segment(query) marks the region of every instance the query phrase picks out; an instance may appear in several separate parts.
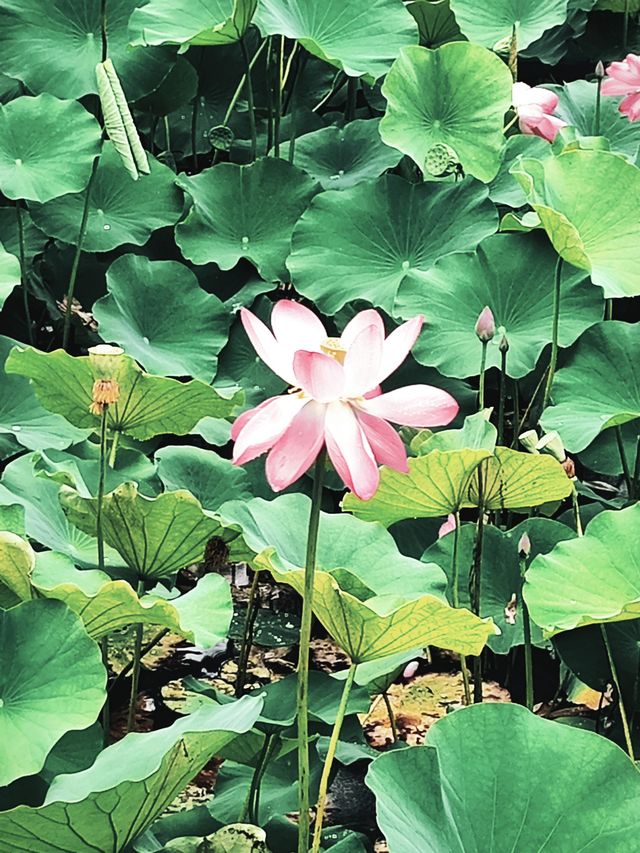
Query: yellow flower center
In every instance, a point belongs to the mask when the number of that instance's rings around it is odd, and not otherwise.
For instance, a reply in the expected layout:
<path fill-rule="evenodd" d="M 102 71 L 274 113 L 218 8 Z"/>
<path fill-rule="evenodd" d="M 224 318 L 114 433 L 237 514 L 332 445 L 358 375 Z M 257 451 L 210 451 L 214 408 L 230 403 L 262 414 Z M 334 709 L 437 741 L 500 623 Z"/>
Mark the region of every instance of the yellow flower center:
<path fill-rule="evenodd" d="M 341 364 L 344 364 L 347 351 L 343 348 L 340 338 L 327 338 L 320 346 L 321 351 L 333 358 Z"/>

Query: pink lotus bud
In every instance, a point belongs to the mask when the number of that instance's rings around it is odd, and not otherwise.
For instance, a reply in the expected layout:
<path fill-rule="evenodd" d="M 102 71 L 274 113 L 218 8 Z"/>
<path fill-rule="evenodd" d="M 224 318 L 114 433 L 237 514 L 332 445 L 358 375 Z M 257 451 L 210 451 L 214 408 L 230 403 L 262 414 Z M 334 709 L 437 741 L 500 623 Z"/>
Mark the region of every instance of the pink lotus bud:
<path fill-rule="evenodd" d="M 454 531 L 456 527 L 456 518 L 454 514 L 449 514 L 446 521 L 440 526 L 438 534 L 438 538 L 441 538 Z"/>
<path fill-rule="evenodd" d="M 407 664 L 403 672 L 403 678 L 407 680 L 412 678 L 416 673 L 419 667 L 419 661 L 415 660 Z"/>
<path fill-rule="evenodd" d="M 521 558 L 525 558 L 529 556 L 531 551 L 531 542 L 529 537 L 526 531 L 521 537 L 518 544 L 518 551 Z"/>
<path fill-rule="evenodd" d="M 487 306 L 484 307 L 478 318 L 475 328 L 476 334 L 482 343 L 487 343 L 493 339 L 496 330 L 494 317 L 491 309 Z"/>

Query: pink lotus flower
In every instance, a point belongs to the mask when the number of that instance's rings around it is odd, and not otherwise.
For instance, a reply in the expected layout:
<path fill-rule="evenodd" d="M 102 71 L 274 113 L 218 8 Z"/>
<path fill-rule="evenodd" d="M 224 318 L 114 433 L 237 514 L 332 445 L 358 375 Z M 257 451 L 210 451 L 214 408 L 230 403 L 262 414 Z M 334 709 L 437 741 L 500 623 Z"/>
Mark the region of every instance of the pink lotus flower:
<path fill-rule="evenodd" d="M 513 85 L 512 101 L 519 120 L 519 127 L 522 133 L 529 135 L 536 135 L 552 143 L 561 128 L 568 124 L 553 114 L 558 105 L 558 96 L 546 89 L 529 87 L 526 83 L 518 82 Z"/>
<path fill-rule="evenodd" d="M 420 315 L 404 323 L 386 337 L 381 316 L 373 308 L 360 312 L 346 326 L 340 338 L 329 338 L 322 323 L 314 313 L 295 301 L 283 300 L 276 303 L 271 316 L 272 331 L 247 309 L 240 311 L 243 325 L 258 355 L 277 374 L 291 386 L 288 394 L 271 398 L 239 416 L 232 426 L 234 464 L 243 464 L 269 451 L 266 463 L 266 477 L 274 491 L 281 491 L 300 477 L 312 464 L 324 445 L 337 472 L 348 488 L 365 501 L 375 495 L 379 482 L 378 464 L 384 464 L 402 472 L 408 472 L 406 452 L 402 440 L 387 421 L 414 427 L 447 425 L 457 415 L 458 405 L 448 393 L 430 386 L 416 384 L 381 394 L 379 386 L 405 359 L 420 333 L 423 319 Z"/>
<path fill-rule="evenodd" d="M 619 111 L 626 116 L 633 122 L 640 120 L 640 55 L 628 54 L 625 60 L 620 62 L 612 62 L 606 70 L 607 76 L 602 85 L 601 92 L 605 95 L 617 96 L 626 95 L 619 106 Z"/>

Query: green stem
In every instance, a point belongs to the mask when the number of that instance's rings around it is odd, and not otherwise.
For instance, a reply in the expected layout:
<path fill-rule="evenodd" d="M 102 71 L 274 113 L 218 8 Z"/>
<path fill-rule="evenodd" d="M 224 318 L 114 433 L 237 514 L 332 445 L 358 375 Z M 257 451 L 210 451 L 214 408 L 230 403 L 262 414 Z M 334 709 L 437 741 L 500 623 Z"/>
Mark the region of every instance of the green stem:
<path fill-rule="evenodd" d="M 623 475 L 628 492 L 629 499 L 633 500 L 633 482 L 624 444 L 621 428 L 618 424 L 614 429 L 619 454 L 621 462 Z"/>
<path fill-rule="evenodd" d="M 128 734 L 135 729 L 135 712 L 137 700 L 141 665 L 142 651 L 143 627 L 142 622 L 135 625 L 135 638 L 133 659 L 132 664 L 131 687 L 127 719 L 127 726 L 126 730 Z M 141 598 L 144 592 L 144 583 L 139 580 L 137 590 L 138 598 Z"/>
<path fill-rule="evenodd" d="M 110 733 L 110 717 L 109 694 L 108 691 L 101 713 L 101 720 L 103 731 L 103 743 L 107 747 Z M 109 670 L 108 643 L 108 635 L 104 635 L 100 640 L 100 644 L 102 661 L 108 676 Z"/>
<path fill-rule="evenodd" d="M 613 320 L 613 298 L 609 298 L 605 300 L 605 320 Z"/>
<path fill-rule="evenodd" d="M 260 801 L 262 781 L 266 772 L 270 760 L 277 747 L 278 742 L 275 736 L 269 735 L 268 738 L 270 740 L 269 747 L 266 752 L 259 772 L 255 782 L 253 806 L 253 824 L 259 826 L 260 824 Z"/>
<path fill-rule="evenodd" d="M 142 647 L 140 654 L 141 659 L 145 657 L 148 652 L 153 648 L 169 633 L 169 629 L 165 628 L 160 631 Z M 118 674 L 112 683 L 108 691 L 109 693 L 113 692 L 115 685 L 128 675 L 128 674 L 133 668 L 134 662 L 132 657 Z"/>
<path fill-rule="evenodd" d="M 98 556 L 98 567 L 100 571 L 104 571 L 105 567 L 104 550 L 104 539 L 102 525 L 103 504 L 104 498 L 106 474 L 107 444 L 107 435 L 108 405 L 104 405 L 101 416 L 100 433 L 100 447 L 97 498 L 96 519 L 97 552 Z"/>
<path fill-rule="evenodd" d="M 280 127 L 282 112 L 282 95 L 284 75 L 284 59 L 285 37 L 281 36 L 277 51 L 276 76 L 276 91 L 275 106 L 274 129 L 274 153 L 275 157 L 280 157 Z"/>
<path fill-rule="evenodd" d="M 115 467 L 118 444 L 119 443 L 120 431 L 118 430 L 114 430 L 113 435 L 108 462 L 110 469 Z"/>
<path fill-rule="evenodd" d="M 580 511 L 580 508 L 577 490 L 574 485 L 572 492 L 572 502 L 574 517 L 574 522 L 576 530 L 578 536 L 583 536 L 583 530 Z"/>
<path fill-rule="evenodd" d="M 92 188 L 97 170 L 99 159 L 97 156 L 93 162 L 91 174 L 85 192 L 85 196 L 75 252 L 72 264 L 66 298 L 66 307 L 63 330 L 63 349 L 68 349 L 71 326 L 72 310 L 74 294 L 83 245 L 86 234 Z"/>
<path fill-rule="evenodd" d="M 16 211 L 17 225 L 19 244 L 19 255 L 25 319 L 27 327 L 29 343 L 34 346 L 34 339 L 29 303 L 29 296 L 28 277 L 26 261 L 26 247 L 22 212 L 23 206 L 23 201 L 19 198 L 16 202 Z"/>
<path fill-rule="evenodd" d="M 553 295 L 552 336 L 552 345 L 549 368 L 548 372 L 543 401 L 543 409 L 545 409 L 550 401 L 551 391 L 557 364 L 558 352 L 558 341 L 560 310 L 562 269 L 563 260 L 561 256 L 558 256 L 555 271 L 555 275 Z"/>
<path fill-rule="evenodd" d="M 239 40 L 245 66 L 245 70 L 246 90 L 248 105 L 251 140 L 251 159 L 252 163 L 256 159 L 257 151 L 257 134 L 255 113 L 254 94 L 251 73 L 251 64 L 244 37 Z"/>
<path fill-rule="evenodd" d="M 293 75 L 288 101 L 289 105 L 290 124 L 289 135 L 289 142 L 288 159 L 289 163 L 293 164 L 295 152 L 297 125 L 297 113 L 294 99 L 296 86 L 303 73 L 305 67 L 308 54 L 299 50 L 297 54 L 295 71 Z"/>
<path fill-rule="evenodd" d="M 487 354 L 488 341 L 482 341 L 482 351 L 480 368 L 479 387 L 479 392 L 478 403 L 479 411 L 482 411 L 485 407 L 485 377 Z"/>
<path fill-rule="evenodd" d="M 168 115 L 165 115 L 163 119 L 164 130 L 165 134 L 165 151 L 169 153 L 171 152 L 171 142 L 170 125 Z"/>
<path fill-rule="evenodd" d="M 327 795 L 330 775 L 335 755 L 351 689 L 354 681 L 357 664 L 352 663 L 346 679 L 332 732 L 320 782 L 312 849 L 312 853 L 316 853 L 320 850 L 321 836 L 326 806 Z"/>
<path fill-rule="evenodd" d="M 525 678 L 525 703 L 528 710 L 533 711 L 534 699 L 533 662 L 532 652 L 531 629 L 531 624 L 528 609 L 524 598 L 522 586 L 520 593 L 520 603 L 523 622 L 524 644 Z M 527 567 L 526 562 L 526 558 L 520 556 L 520 573 L 523 586 Z"/>
<path fill-rule="evenodd" d="M 504 445 L 504 428 L 506 401 L 506 392 L 507 376 L 506 372 L 507 354 L 508 350 L 505 349 L 501 351 L 501 362 L 500 381 L 499 398 L 498 421 L 498 436 L 497 441 L 498 445 Z"/>
<path fill-rule="evenodd" d="M 108 56 L 108 45 L 107 22 L 107 0 L 101 0 L 101 45 L 102 47 L 101 60 L 104 64 Z"/>
<path fill-rule="evenodd" d="M 314 579 L 322 494 L 325 466 L 326 451 L 324 447 L 316 458 L 311 507 L 309 520 L 306 551 L 303 604 L 300 632 L 299 657 L 297 671 L 297 717 L 298 763 L 299 817 L 298 830 L 298 853 L 308 853 L 310 819 L 309 815 L 310 797 L 309 787 L 310 783 L 308 718 L 308 692 L 310 640 L 313 608 Z"/>
<path fill-rule="evenodd" d="M 394 712 L 387 692 L 386 690 L 381 693 L 389 718 L 392 735 L 393 743 L 398 743 L 398 735 L 396 721 Z"/>
<path fill-rule="evenodd" d="M 241 697 L 244 691 L 249 655 L 252 644 L 253 630 L 257 613 L 257 595 L 259 587 L 259 571 L 255 570 L 250 590 L 244 625 L 242 642 L 238 665 L 238 669 L 235 692 L 236 697 Z"/>
<path fill-rule="evenodd" d="M 629 724 L 623 700 L 622 693 L 616 667 L 611 648 L 605 624 L 601 622 L 600 627 L 606 651 L 613 681 L 617 692 L 618 702 L 627 751 L 631 760 L 635 763 L 635 760 Z"/>
<path fill-rule="evenodd" d="M 599 74 L 597 80 L 596 100 L 594 126 L 594 136 L 600 136 L 601 118 L 601 90 L 603 79 Z"/>
<path fill-rule="evenodd" d="M 508 66 L 512 75 L 512 79 L 514 83 L 517 81 L 518 73 L 518 55 L 517 36 L 516 25 L 514 24 L 513 26 L 509 49 Z"/>
<path fill-rule="evenodd" d="M 459 549 L 460 527 L 460 516 L 458 511 L 455 512 L 455 528 L 453 532 L 452 565 L 452 597 L 453 605 L 456 609 L 460 606 L 459 599 Z M 465 704 L 468 706 L 472 704 L 471 693 L 467 666 L 466 655 L 460 654 L 460 663 L 464 689 Z"/>
<path fill-rule="evenodd" d="M 273 110 L 273 89 L 272 85 L 273 75 L 273 63 L 272 59 L 273 49 L 272 41 L 273 37 L 269 36 L 267 42 L 266 69 L 265 68 L 266 84 L 267 112 L 267 138 L 265 155 L 268 155 L 273 144 L 274 119 Z"/>
<path fill-rule="evenodd" d="M 255 796 L 261 771 L 267 755 L 270 749 L 273 734 L 267 734 L 259 754 L 249 787 L 249 791 L 238 819 L 238 823 L 244 823 L 248 820 L 253 824 L 257 823 L 255 815 Z"/>
<path fill-rule="evenodd" d="M 636 448 L 633 482 L 633 489 L 634 499 L 640 492 L 640 436 L 638 436 Z"/>
<path fill-rule="evenodd" d="M 478 468 L 478 514 L 473 554 L 473 563 L 470 575 L 470 587 L 471 609 L 478 617 L 480 613 L 481 570 L 484 532 L 484 486 L 483 463 Z M 479 703 L 483 702 L 482 683 L 482 660 L 480 655 L 474 658 L 474 702 Z"/>

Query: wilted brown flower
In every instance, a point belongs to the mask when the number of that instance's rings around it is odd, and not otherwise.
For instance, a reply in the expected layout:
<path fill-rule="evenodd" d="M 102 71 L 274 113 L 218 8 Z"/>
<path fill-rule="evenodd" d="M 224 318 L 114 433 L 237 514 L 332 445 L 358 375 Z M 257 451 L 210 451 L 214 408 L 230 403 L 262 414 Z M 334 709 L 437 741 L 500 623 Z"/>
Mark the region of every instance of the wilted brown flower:
<path fill-rule="evenodd" d="M 90 408 L 90 412 L 95 415 L 101 415 L 107 405 L 116 403 L 119 399 L 120 391 L 118 383 L 112 379 L 99 379 L 94 382 L 92 392 L 92 402 Z"/>

